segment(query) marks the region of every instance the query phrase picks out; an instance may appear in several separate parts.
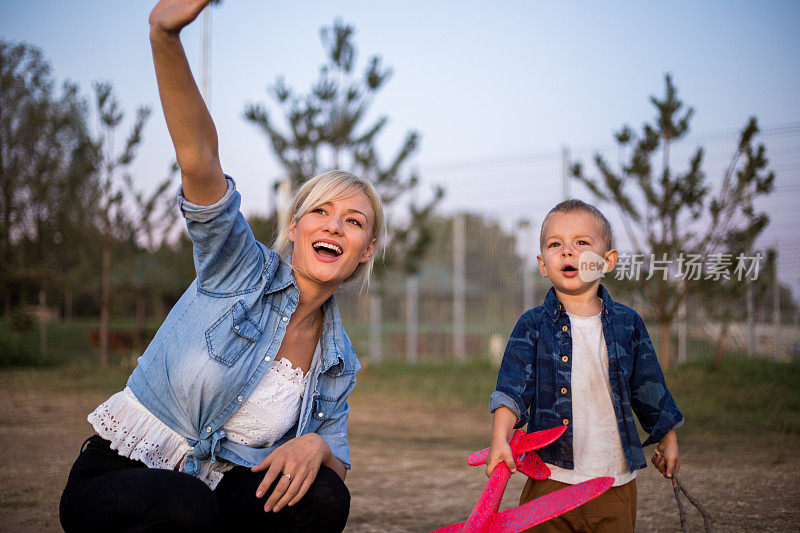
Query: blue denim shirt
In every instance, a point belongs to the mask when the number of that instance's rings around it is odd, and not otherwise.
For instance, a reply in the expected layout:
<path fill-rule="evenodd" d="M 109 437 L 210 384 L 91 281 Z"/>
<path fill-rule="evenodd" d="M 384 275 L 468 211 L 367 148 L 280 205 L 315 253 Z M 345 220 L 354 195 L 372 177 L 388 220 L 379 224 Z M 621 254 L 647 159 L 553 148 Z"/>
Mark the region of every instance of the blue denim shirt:
<path fill-rule="evenodd" d="M 538 451 L 543 460 L 563 468 L 573 469 L 571 374 L 572 354 L 571 324 L 565 309 L 551 288 L 542 305 L 526 311 L 518 321 L 509 339 L 499 373 L 495 392 L 491 395 L 489 408 L 491 412 L 504 405 L 516 414 L 518 421 L 515 427 L 520 427 L 529 421 L 528 433 L 567 424 L 567 428 L 560 440 Z M 603 333 L 608 352 L 610 384 L 622 448 L 631 471 L 647 467 L 642 447 L 659 441 L 667 432 L 682 425 L 683 418 L 667 388 L 651 341 L 643 321 L 636 311 L 612 300 L 607 290 L 601 284 L 597 292 L 603 303 L 601 318 Z M 649 436 L 644 442 L 640 443 L 633 412 Z"/>
<path fill-rule="evenodd" d="M 179 191 L 178 203 L 185 218 L 193 247 L 197 277 L 172 309 L 143 354 L 127 383 L 141 403 L 152 413 L 187 440 L 193 449 L 184 464 L 184 471 L 197 476 L 201 461 L 221 459 L 251 467 L 269 455 L 276 447 L 297 436 L 315 432 L 326 440 L 333 455 L 350 468 L 349 447 L 346 428 L 349 410 L 347 399 L 354 386 L 360 365 L 344 329 L 335 299 L 331 297 L 323 306 L 324 319 L 318 362 L 308 378 L 297 424 L 269 448 L 252 448 L 229 441 L 222 426 L 252 392 L 275 359 L 289 320 L 298 303 L 299 291 L 290 266 L 274 251 L 256 241 L 250 228 L 240 212 L 240 196 L 232 179 L 228 178 L 228 190 L 223 198 L 211 206 L 198 206 L 187 201 Z"/>

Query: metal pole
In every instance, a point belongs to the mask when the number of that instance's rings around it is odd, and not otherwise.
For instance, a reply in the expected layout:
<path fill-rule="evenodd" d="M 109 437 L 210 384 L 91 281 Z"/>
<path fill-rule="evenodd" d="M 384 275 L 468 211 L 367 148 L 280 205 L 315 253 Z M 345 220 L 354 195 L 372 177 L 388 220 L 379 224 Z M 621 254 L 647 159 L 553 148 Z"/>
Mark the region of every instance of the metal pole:
<path fill-rule="evenodd" d="M 685 280 L 681 279 L 679 282 L 678 287 L 681 299 L 681 303 L 678 309 L 679 324 L 678 325 L 678 366 L 680 366 L 687 361 L 687 348 L 688 326 L 687 317 L 686 294 Z"/>
<path fill-rule="evenodd" d="M 775 328 L 775 356 L 778 357 L 781 355 L 781 327 L 780 304 L 780 285 L 777 273 L 777 259 L 778 261 L 777 252 L 778 248 L 776 243 L 775 248 L 776 252 L 773 277 L 774 304 L 773 309 L 773 320 Z"/>
<path fill-rule="evenodd" d="M 211 5 L 207 5 L 203 12 L 203 26 L 201 38 L 202 61 L 201 72 L 201 92 L 207 107 L 210 107 L 210 83 L 209 79 L 210 63 L 211 18 Z"/>
<path fill-rule="evenodd" d="M 406 357 L 408 362 L 412 363 L 416 363 L 418 359 L 417 345 L 418 331 L 417 301 L 418 295 L 418 279 L 416 275 L 408 275 L 406 283 L 406 319 L 407 323 L 406 330 L 406 346 L 407 352 Z"/>
<path fill-rule="evenodd" d="M 377 361 L 382 360 L 383 357 L 381 347 L 381 297 L 379 291 L 379 287 L 375 286 L 371 291 L 370 296 L 370 352 L 372 360 Z"/>
<path fill-rule="evenodd" d="M 460 213 L 454 217 L 453 242 L 454 255 L 453 261 L 453 338 L 454 356 L 456 360 L 464 360 L 466 356 L 465 339 L 465 256 L 465 216 Z"/>
<path fill-rule="evenodd" d="M 568 146 L 562 146 L 561 156 L 562 154 L 561 163 L 562 195 L 562 200 L 568 200 L 571 196 L 569 182 L 569 174 L 570 156 Z"/>

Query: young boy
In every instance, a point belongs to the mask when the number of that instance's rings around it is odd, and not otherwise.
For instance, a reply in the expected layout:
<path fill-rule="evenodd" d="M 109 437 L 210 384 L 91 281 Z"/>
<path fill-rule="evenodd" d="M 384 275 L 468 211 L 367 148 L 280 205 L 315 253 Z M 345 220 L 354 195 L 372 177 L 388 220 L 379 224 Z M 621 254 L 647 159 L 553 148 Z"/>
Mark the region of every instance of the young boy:
<path fill-rule="evenodd" d="M 617 260 L 617 251 L 613 249 L 610 224 L 598 209 L 577 199 L 559 203 L 544 219 L 540 239 L 541 255 L 537 256 L 541 274 L 553 283 L 542 305 L 525 312 L 516 324 L 508 343 L 490 404 L 493 420 L 490 450 L 486 470 L 488 476 L 500 461 L 505 461 L 513 473 L 515 467 L 508 441 L 513 430 L 528 422 L 529 433 L 566 424 L 567 429 L 558 441 L 538 451 L 553 473 L 544 481 L 527 480 L 520 500 L 521 504 L 563 487 L 601 476 L 614 476 L 615 485 L 602 495 L 576 509 L 540 525 L 529 531 L 557 531 L 634 532 L 636 513 L 636 470 L 647 467 L 642 447 L 658 441 L 652 461 L 667 478 L 677 472 L 680 465 L 675 431 L 684 421 L 667 388 L 652 344 L 641 317 L 632 309 L 613 301 L 600 282 L 601 274 L 612 270 Z M 633 413 L 650 436 L 640 445 Z"/>

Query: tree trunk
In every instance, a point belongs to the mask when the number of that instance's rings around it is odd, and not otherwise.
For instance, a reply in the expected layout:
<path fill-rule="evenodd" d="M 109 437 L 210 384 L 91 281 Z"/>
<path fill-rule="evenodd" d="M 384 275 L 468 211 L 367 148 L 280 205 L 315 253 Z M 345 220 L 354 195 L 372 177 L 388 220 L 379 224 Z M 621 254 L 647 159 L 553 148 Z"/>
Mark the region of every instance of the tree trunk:
<path fill-rule="evenodd" d="M 661 337 L 660 341 L 661 363 L 662 369 L 667 370 L 672 368 L 671 361 L 671 323 L 668 321 L 662 321 L 660 324 L 660 331 Z"/>
<path fill-rule="evenodd" d="M 100 328 L 100 363 L 102 369 L 108 369 L 108 347 L 109 333 L 110 311 L 110 274 L 111 252 L 111 242 L 110 235 L 106 232 L 103 238 L 102 256 L 101 291 Z"/>
<path fill-rule="evenodd" d="M 716 342 L 714 355 L 711 366 L 713 370 L 717 370 L 720 366 L 724 357 L 726 340 L 729 327 L 729 322 L 725 320 L 722 324 L 721 329 Z"/>

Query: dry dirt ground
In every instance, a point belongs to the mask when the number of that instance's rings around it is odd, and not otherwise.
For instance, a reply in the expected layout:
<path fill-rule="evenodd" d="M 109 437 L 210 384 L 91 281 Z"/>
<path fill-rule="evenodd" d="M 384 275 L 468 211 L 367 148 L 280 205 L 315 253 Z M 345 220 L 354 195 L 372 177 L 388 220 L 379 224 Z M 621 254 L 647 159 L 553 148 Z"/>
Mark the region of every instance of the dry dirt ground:
<path fill-rule="evenodd" d="M 365 396 L 353 393 L 350 429 L 354 469 L 347 478 L 353 499 L 347 531 L 358 532 L 423 531 L 466 519 L 486 480 L 480 468 L 465 465 L 468 452 L 485 445 L 489 427 L 488 414 L 451 405 L 431 405 L 383 396 Z M 82 441 L 90 434 L 90 426 L 85 421 L 86 414 L 105 398 L 105 394 L 49 392 L 42 387 L 17 386 L 12 379 L 0 379 L 0 531 L 58 531 L 57 502 L 68 471 Z M 800 531 L 800 461 L 795 447 L 778 442 L 755 445 L 747 438 L 725 442 L 696 438 L 681 443 L 683 481 L 709 509 L 715 521 L 715 531 Z M 671 486 L 650 467 L 639 475 L 638 531 L 680 532 Z M 524 481 L 522 474 L 513 476 L 504 498 L 503 509 L 514 505 Z M 689 505 L 690 531 L 702 531 L 702 521 Z"/>

